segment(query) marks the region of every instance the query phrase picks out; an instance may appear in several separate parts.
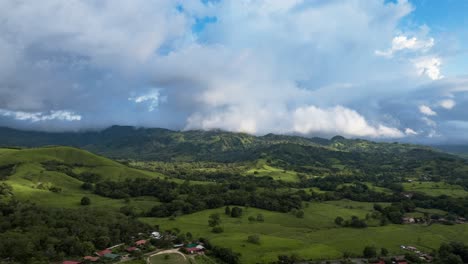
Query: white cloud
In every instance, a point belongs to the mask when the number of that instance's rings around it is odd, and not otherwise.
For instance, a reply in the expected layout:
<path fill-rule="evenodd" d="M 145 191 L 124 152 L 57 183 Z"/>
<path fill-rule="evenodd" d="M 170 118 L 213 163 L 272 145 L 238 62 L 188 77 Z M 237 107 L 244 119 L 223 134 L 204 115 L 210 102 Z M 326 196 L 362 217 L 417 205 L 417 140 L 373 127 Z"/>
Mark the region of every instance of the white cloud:
<path fill-rule="evenodd" d="M 426 125 L 432 127 L 436 127 L 437 125 L 437 123 L 433 120 L 427 117 L 423 117 L 422 120 Z"/>
<path fill-rule="evenodd" d="M 293 126 L 294 132 L 298 132 L 304 134 L 318 133 L 337 134 L 365 137 L 381 137 L 394 138 L 403 137 L 403 134 L 400 130 L 379 124 L 374 126 L 370 125 L 363 116 L 351 109 L 340 106 L 326 109 L 321 109 L 314 106 L 310 106 L 296 109 L 293 114 Z"/>
<path fill-rule="evenodd" d="M 143 103 L 148 103 L 148 111 L 151 112 L 155 110 L 159 105 L 160 103 L 165 101 L 166 97 L 160 95 L 160 90 L 158 89 L 154 89 L 143 95 L 135 97 L 132 97 L 128 98 L 128 100 L 138 104 Z"/>
<path fill-rule="evenodd" d="M 431 79 L 432 80 L 439 80 L 445 77 L 441 74 L 440 66 L 441 68 L 442 63 L 441 59 L 437 57 L 421 57 L 413 60 L 414 64 L 414 65 L 417 70 L 418 75 L 422 76 L 425 75 Z"/>
<path fill-rule="evenodd" d="M 4 109 L 0 109 L 0 116 L 10 117 L 16 120 L 29 121 L 34 122 L 54 120 L 65 121 L 80 121 L 82 118 L 82 116 L 70 111 L 61 110 L 55 111 L 51 111 L 50 113 L 36 112 L 13 111 Z"/>
<path fill-rule="evenodd" d="M 406 128 L 405 130 L 405 134 L 409 136 L 411 136 L 418 135 L 419 133 L 410 128 Z"/>
<path fill-rule="evenodd" d="M 239 108 L 231 108 L 227 110 L 207 115 L 199 114 L 192 115 L 188 120 L 188 124 L 186 129 L 200 128 L 205 129 L 216 129 L 218 128 L 232 131 L 245 132 L 255 134 L 263 134 L 271 132 L 276 133 L 297 133 L 305 135 L 317 134 L 336 135 L 341 135 L 354 137 L 391 138 L 399 138 L 405 136 L 400 130 L 380 124 L 372 125 L 361 115 L 355 111 L 346 107 L 338 106 L 324 109 L 314 106 L 305 106 L 290 110 L 272 109 L 258 109 L 254 111 L 246 112 Z"/>
<path fill-rule="evenodd" d="M 401 110 L 412 115 L 398 114 L 395 105 L 382 106 L 388 97 L 402 98 L 433 80 L 442 78 L 440 67 L 443 58 L 431 54 L 435 41 L 426 32 L 406 33 L 401 28 L 402 19 L 414 9 L 409 1 L 366 0 L 366 5 L 358 0 L 343 1 L 267 0 L 212 1 L 207 6 L 198 0 L 177 1 L 167 0 L 120 0 L 84 1 L 74 0 L 0 1 L 0 15 L 6 22 L 0 25 L 0 109 L 15 109 L 24 111 L 7 114 L 24 120 L 73 119 L 62 114 L 53 115 L 50 109 L 73 109 L 86 116 L 85 122 L 75 122 L 77 129 L 85 123 L 90 127 L 123 124 L 177 128 L 216 128 L 253 133 L 294 133 L 339 134 L 364 137 L 397 137 L 414 134 L 401 125 L 417 120 L 413 131 L 424 134 L 420 113 L 414 110 L 414 103 L 405 103 Z M 202 32 L 192 32 L 193 24 L 207 16 L 216 17 L 218 22 L 207 24 Z M 431 94 L 414 102 L 437 102 L 448 95 Z M 446 54 L 442 39 L 438 43 L 438 54 Z M 148 85 L 164 89 L 159 91 L 147 90 Z M 379 59 L 377 50 L 391 59 Z M 389 122 L 386 115 L 401 119 Z M 170 99 L 166 104 L 160 91 Z M 73 123 L 58 128 L 72 128 Z M 445 83 L 448 78 L 430 85 Z M 183 11 L 175 9 L 179 4 L 183 6 Z"/>
<path fill-rule="evenodd" d="M 420 105 L 419 108 L 420 113 L 421 113 L 428 116 L 434 116 L 438 114 L 434 111 L 428 106 L 424 105 Z"/>
<path fill-rule="evenodd" d="M 446 99 L 439 101 L 439 106 L 441 107 L 449 110 L 453 108 L 454 106 L 455 108 L 456 102 L 452 99 Z"/>
<path fill-rule="evenodd" d="M 415 37 L 409 38 L 403 35 L 393 37 L 391 49 L 385 50 L 386 51 L 376 50 L 375 55 L 387 57 L 392 57 L 396 52 L 404 50 L 409 50 L 413 51 L 426 52 L 434 46 L 434 39 L 430 38 L 426 40 L 422 40 Z"/>

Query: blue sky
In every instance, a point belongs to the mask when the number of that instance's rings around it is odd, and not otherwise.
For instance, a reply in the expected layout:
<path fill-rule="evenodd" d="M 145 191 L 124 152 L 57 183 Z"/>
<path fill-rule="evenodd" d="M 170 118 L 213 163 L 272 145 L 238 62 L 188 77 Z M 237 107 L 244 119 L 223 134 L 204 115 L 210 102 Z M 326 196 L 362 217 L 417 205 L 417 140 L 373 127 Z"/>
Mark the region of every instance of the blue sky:
<path fill-rule="evenodd" d="M 54 131 L 100 129 L 116 124 L 177 129 L 221 129 L 261 135 L 268 133 L 296 134 L 306 136 L 332 136 L 338 134 L 350 137 L 430 143 L 449 142 L 468 142 L 468 92 L 468 20 L 465 13 L 468 8 L 468 0 L 433 1 L 429 0 L 266 0 L 212 1 L 198 0 L 70 1 L 52 0 L 17 2 L 0 0 L 0 15 L 6 21 L 0 25 L 0 126 Z"/>

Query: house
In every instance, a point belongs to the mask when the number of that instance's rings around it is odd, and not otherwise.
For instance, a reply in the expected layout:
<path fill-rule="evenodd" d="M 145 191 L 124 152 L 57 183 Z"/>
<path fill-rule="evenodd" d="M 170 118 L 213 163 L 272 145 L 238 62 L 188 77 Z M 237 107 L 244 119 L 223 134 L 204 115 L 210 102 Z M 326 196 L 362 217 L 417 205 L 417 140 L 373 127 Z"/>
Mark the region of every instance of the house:
<path fill-rule="evenodd" d="M 63 261 L 62 264 L 81 264 L 81 262 L 75 261 Z"/>
<path fill-rule="evenodd" d="M 406 248 L 411 251 L 415 251 L 418 249 L 415 247 L 411 246 L 407 246 Z"/>
<path fill-rule="evenodd" d="M 180 248 L 184 246 L 184 244 L 174 244 L 173 247 L 176 248 Z"/>
<path fill-rule="evenodd" d="M 415 223 L 415 219 L 412 217 L 403 217 L 402 219 L 403 223 L 410 224 Z"/>
<path fill-rule="evenodd" d="M 161 237 L 162 237 L 160 233 L 156 231 L 155 231 L 151 233 L 151 238 L 157 239 L 161 239 Z"/>
<path fill-rule="evenodd" d="M 106 254 L 102 257 L 108 258 L 106 259 L 116 260 L 120 259 L 121 256 L 116 254 L 110 253 Z"/>
<path fill-rule="evenodd" d="M 98 252 L 96 252 L 97 255 L 102 257 L 103 256 L 107 254 L 113 253 L 112 252 L 112 250 L 110 249 L 106 249 Z"/>
<path fill-rule="evenodd" d="M 202 252 L 206 249 L 201 245 L 196 244 L 194 243 L 190 243 L 192 244 L 188 244 L 185 246 L 185 250 L 189 253 L 192 254 Z"/>
<path fill-rule="evenodd" d="M 400 264 L 408 264 L 408 262 L 404 260 L 399 260 L 395 263 Z"/>
<path fill-rule="evenodd" d="M 83 259 L 91 262 L 95 262 L 99 260 L 101 258 L 97 257 L 90 256 L 86 256 L 84 257 L 83 258 Z"/>
<path fill-rule="evenodd" d="M 193 248 L 185 248 L 186 251 L 190 254 L 192 254 L 202 252 L 205 250 L 203 249 L 202 249 L 195 247 L 191 247 Z"/>
<path fill-rule="evenodd" d="M 136 247 L 137 246 L 141 246 L 146 244 L 147 242 L 147 240 L 139 240 L 135 242 Z"/>
<path fill-rule="evenodd" d="M 127 250 L 126 251 L 130 253 L 136 251 L 140 250 L 136 247 L 129 247 L 125 249 Z"/>

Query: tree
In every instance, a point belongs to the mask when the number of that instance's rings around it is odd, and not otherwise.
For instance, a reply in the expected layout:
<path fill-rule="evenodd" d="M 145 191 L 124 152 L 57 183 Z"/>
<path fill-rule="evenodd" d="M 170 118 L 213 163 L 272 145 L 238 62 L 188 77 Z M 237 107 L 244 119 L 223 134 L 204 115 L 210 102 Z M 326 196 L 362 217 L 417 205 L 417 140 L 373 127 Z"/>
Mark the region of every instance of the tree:
<path fill-rule="evenodd" d="M 264 218 L 263 214 L 258 214 L 256 220 L 259 222 L 264 222 Z"/>
<path fill-rule="evenodd" d="M 381 205 L 376 203 L 376 204 L 373 205 L 373 209 L 376 211 L 382 212 L 383 210 L 382 206 Z"/>
<path fill-rule="evenodd" d="M 212 228 L 212 232 L 215 233 L 220 233 L 224 232 L 224 229 L 220 226 L 216 226 Z"/>
<path fill-rule="evenodd" d="M 242 209 L 238 207 L 234 207 L 233 209 L 232 207 L 231 213 L 231 217 L 238 218 L 236 217 L 241 217 L 242 215 Z"/>
<path fill-rule="evenodd" d="M 383 256 L 387 256 L 389 252 L 388 249 L 384 248 L 381 248 L 381 250 L 380 255 Z"/>
<path fill-rule="evenodd" d="M 260 236 L 257 234 L 252 235 L 248 236 L 248 237 L 247 241 L 254 244 L 260 244 Z"/>
<path fill-rule="evenodd" d="M 225 214 L 227 215 L 231 215 L 231 210 L 229 206 L 226 206 L 225 209 Z"/>
<path fill-rule="evenodd" d="M 90 198 L 85 196 L 84 198 L 83 196 L 80 203 L 82 203 L 80 204 L 86 206 L 91 204 L 91 202 Z"/>
<path fill-rule="evenodd" d="M 377 256 L 377 252 L 375 247 L 371 246 L 366 246 L 363 251 L 363 256 L 366 258 L 373 258 Z"/>
<path fill-rule="evenodd" d="M 256 221 L 256 218 L 252 216 L 249 216 L 248 219 L 249 222 L 251 223 Z"/>
<path fill-rule="evenodd" d="M 215 214 L 211 214 L 209 217 L 209 218 L 208 222 L 210 227 L 214 227 L 220 224 L 221 222 L 220 215 L 216 213 Z"/>
<path fill-rule="evenodd" d="M 93 188 L 93 187 L 92 183 L 86 182 L 84 182 L 81 186 L 82 189 L 87 190 L 92 190 Z"/>
<path fill-rule="evenodd" d="M 339 216 L 337 217 L 336 217 L 334 222 L 336 222 L 334 223 L 341 226 L 343 223 L 344 219 L 340 216 Z"/>
<path fill-rule="evenodd" d="M 304 211 L 300 210 L 299 209 L 296 213 L 296 217 L 299 218 L 304 218 Z"/>

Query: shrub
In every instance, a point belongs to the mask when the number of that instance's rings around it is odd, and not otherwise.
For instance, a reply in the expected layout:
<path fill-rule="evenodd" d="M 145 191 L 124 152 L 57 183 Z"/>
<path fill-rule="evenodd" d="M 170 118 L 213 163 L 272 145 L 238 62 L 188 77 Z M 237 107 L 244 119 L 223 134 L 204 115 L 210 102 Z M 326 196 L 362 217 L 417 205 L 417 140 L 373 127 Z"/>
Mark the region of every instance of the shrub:
<path fill-rule="evenodd" d="M 220 233 L 224 232 L 224 229 L 220 226 L 216 226 L 212 228 L 212 232 L 215 233 Z"/>
<path fill-rule="evenodd" d="M 248 237 L 247 241 L 254 244 L 260 244 L 260 236 L 257 234 L 252 235 L 248 236 Z"/>
<path fill-rule="evenodd" d="M 373 258 L 377 256 L 377 252 L 375 247 L 371 246 L 366 246 L 363 251 L 363 256 L 366 258 Z"/>
<path fill-rule="evenodd" d="M 256 220 L 259 222 L 264 222 L 264 216 L 262 214 L 258 214 Z"/>
<path fill-rule="evenodd" d="M 84 198 L 83 196 L 80 203 L 82 203 L 80 204 L 86 206 L 91 204 L 91 202 L 90 198 L 85 196 Z"/>

